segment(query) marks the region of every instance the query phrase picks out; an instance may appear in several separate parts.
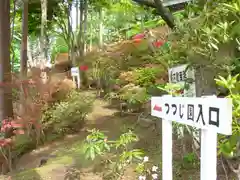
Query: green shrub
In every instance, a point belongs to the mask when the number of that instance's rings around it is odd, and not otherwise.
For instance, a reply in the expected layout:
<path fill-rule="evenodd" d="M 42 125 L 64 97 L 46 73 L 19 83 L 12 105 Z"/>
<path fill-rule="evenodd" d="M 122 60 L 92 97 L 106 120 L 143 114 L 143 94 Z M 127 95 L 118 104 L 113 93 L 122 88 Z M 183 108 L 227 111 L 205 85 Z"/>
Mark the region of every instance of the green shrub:
<path fill-rule="evenodd" d="M 94 96 L 82 92 L 72 91 L 68 96 L 65 101 L 60 102 L 51 107 L 48 107 L 45 111 L 42 119 L 43 123 L 43 128 L 46 133 L 51 133 L 52 135 L 56 134 L 61 135 L 71 132 L 74 132 L 79 130 L 82 126 L 86 117 L 86 115 L 92 111 L 92 107 L 94 98 Z"/>
<path fill-rule="evenodd" d="M 30 151 L 35 148 L 36 148 L 36 144 L 34 140 L 27 135 L 29 134 L 24 134 L 22 135 L 17 135 L 15 141 L 15 143 L 12 150 L 12 156 L 17 157 L 18 157 Z"/>
<path fill-rule="evenodd" d="M 136 86 L 132 84 L 129 84 L 125 86 L 121 89 L 120 90 L 119 95 L 120 93 L 120 99 L 125 101 L 130 104 L 142 104 L 147 102 L 149 98 L 148 94 L 147 93 L 146 88 L 141 88 L 143 87 Z"/>
<path fill-rule="evenodd" d="M 157 68 L 150 68 L 146 67 L 148 68 L 140 68 L 135 70 L 135 73 L 134 71 L 136 81 L 135 84 L 145 87 L 148 87 L 154 84 L 155 84 L 155 82 L 159 73 L 162 72 Z"/>

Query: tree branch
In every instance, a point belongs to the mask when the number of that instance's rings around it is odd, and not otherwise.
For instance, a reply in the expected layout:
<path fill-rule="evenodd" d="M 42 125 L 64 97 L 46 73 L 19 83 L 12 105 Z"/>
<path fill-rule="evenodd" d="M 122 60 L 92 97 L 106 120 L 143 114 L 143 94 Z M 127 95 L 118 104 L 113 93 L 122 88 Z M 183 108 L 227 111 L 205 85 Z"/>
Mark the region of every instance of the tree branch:
<path fill-rule="evenodd" d="M 160 0 L 154 0 L 154 2 L 149 0 L 132 0 L 135 2 L 141 5 L 147 6 L 148 7 L 155 8 L 157 10 L 157 14 L 161 16 L 162 18 L 171 29 L 174 29 L 175 27 L 174 18 L 172 14 L 164 7 L 162 1 Z"/>
<path fill-rule="evenodd" d="M 156 8 L 156 4 L 152 1 L 148 0 L 132 0 L 135 2 L 141 5 L 147 6 L 152 8 Z"/>
<path fill-rule="evenodd" d="M 154 3 L 155 1 L 157 11 L 162 18 L 172 30 L 173 29 L 175 28 L 174 18 L 172 14 L 164 7 L 162 2 L 160 1 L 162 0 L 154 0 Z"/>

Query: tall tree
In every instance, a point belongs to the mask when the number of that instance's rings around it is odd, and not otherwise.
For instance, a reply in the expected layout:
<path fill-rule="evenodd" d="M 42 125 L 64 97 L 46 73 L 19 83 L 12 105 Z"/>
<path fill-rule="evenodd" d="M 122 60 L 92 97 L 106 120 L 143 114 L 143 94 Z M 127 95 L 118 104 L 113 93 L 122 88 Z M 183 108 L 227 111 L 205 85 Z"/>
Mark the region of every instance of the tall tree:
<path fill-rule="evenodd" d="M 0 84 L 1 82 L 0 91 L 0 119 L 2 120 L 6 118 L 10 118 L 13 117 L 13 113 L 12 94 L 12 90 L 10 85 L 9 87 L 9 83 L 11 83 L 12 79 L 11 74 L 10 53 L 10 5 L 10 1 L 8 0 L 1 0 L 0 3 Z"/>
<path fill-rule="evenodd" d="M 27 50 L 28 44 L 27 46 L 28 38 L 28 0 L 24 0 L 23 2 L 23 6 L 22 21 L 22 34 L 21 51 L 21 58 L 20 63 L 21 61 L 20 69 L 21 75 L 23 79 L 27 74 Z"/>
<path fill-rule="evenodd" d="M 85 55 L 86 51 L 86 44 L 87 34 L 87 30 L 88 26 L 87 28 L 88 18 L 88 0 L 85 0 L 84 3 L 84 26 L 83 41 L 83 50 Z"/>
<path fill-rule="evenodd" d="M 11 40 L 10 40 L 12 52 L 12 58 L 11 56 L 12 60 L 11 58 L 12 63 L 12 67 L 11 67 L 13 72 L 14 68 L 14 63 L 15 57 L 15 53 L 14 49 L 12 45 L 14 35 L 15 25 L 16 10 L 16 4 L 17 0 L 13 0 L 13 10 L 12 21 L 11 25 L 12 23 L 11 31 L 12 29 L 11 34 Z"/>
<path fill-rule="evenodd" d="M 79 25 L 79 4 L 78 0 L 76 0 L 76 7 L 75 5 L 76 9 L 76 29 L 78 29 Z"/>
<path fill-rule="evenodd" d="M 80 1 L 80 6 L 79 10 L 80 14 L 80 23 L 78 35 L 78 41 L 79 55 L 82 56 L 83 56 L 83 39 L 84 21 L 83 22 L 84 16 L 84 1 Z"/>
<path fill-rule="evenodd" d="M 104 28 L 103 24 L 104 18 L 104 12 L 103 8 L 99 8 L 99 47 L 102 48 L 103 46 L 103 32 Z"/>
<path fill-rule="evenodd" d="M 43 58 L 41 64 L 42 65 L 47 61 L 48 57 L 47 52 L 46 41 L 47 37 L 46 36 L 47 20 L 47 0 L 41 0 L 41 33 L 40 42 L 42 57 Z"/>

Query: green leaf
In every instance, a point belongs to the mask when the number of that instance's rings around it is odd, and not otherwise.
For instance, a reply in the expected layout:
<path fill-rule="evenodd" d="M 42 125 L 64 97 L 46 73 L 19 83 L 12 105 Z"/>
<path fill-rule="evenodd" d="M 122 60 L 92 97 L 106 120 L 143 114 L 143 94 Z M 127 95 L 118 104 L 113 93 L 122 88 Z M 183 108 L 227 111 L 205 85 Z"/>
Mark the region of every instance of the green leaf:
<path fill-rule="evenodd" d="M 219 49 L 217 45 L 211 42 L 209 43 L 211 47 L 212 47 L 216 50 L 218 51 Z"/>
<path fill-rule="evenodd" d="M 94 147 L 91 147 L 89 151 L 89 156 L 91 159 L 92 160 L 96 159 L 95 158 L 95 156 Z"/>
<path fill-rule="evenodd" d="M 227 142 L 225 143 L 220 145 L 220 151 L 226 156 L 231 157 L 232 155 L 233 148 L 232 147 L 230 143 L 231 142 Z"/>
<path fill-rule="evenodd" d="M 104 146 L 107 151 L 110 151 L 110 146 L 106 143 L 105 142 Z"/>

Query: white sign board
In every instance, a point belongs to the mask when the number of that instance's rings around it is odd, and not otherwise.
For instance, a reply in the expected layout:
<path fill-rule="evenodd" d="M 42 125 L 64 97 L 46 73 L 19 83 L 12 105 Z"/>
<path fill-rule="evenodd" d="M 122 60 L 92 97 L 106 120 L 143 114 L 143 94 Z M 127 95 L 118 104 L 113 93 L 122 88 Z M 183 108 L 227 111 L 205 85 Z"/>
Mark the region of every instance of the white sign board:
<path fill-rule="evenodd" d="M 72 67 L 71 70 L 71 76 L 79 76 L 79 68 L 77 67 Z"/>
<path fill-rule="evenodd" d="M 73 83 L 74 81 L 79 89 L 80 87 L 80 82 L 81 84 L 80 79 L 80 72 L 79 67 L 72 67 L 71 70 L 71 74 L 73 81 Z"/>
<path fill-rule="evenodd" d="M 225 98 L 209 98 L 177 97 L 152 97 L 151 102 L 152 110 L 151 115 L 161 118 L 165 120 L 169 120 L 184 124 L 203 129 L 211 129 L 219 133 L 227 135 L 231 135 L 232 131 L 232 103 L 231 99 Z"/>
<path fill-rule="evenodd" d="M 184 124 L 190 125 L 201 129 L 201 180 L 217 180 L 217 133 L 219 133 L 227 135 L 231 135 L 232 131 L 232 100 L 227 98 L 216 98 L 216 96 L 210 97 L 199 98 L 189 97 L 173 97 L 169 96 L 157 97 L 151 97 L 151 115 L 156 117 L 163 118 L 162 127 L 162 180 L 173 180 L 172 159 L 172 121 L 178 122 Z"/>
<path fill-rule="evenodd" d="M 169 79 L 169 83 L 176 83 L 182 86 L 184 86 L 186 82 L 188 85 L 188 89 L 184 89 L 184 94 L 183 92 L 182 96 L 191 97 L 195 97 L 196 95 L 195 75 L 195 74 L 194 70 L 189 68 L 187 70 L 188 65 L 181 65 L 169 69 L 168 71 Z M 187 82 L 190 81 L 192 82 Z"/>

